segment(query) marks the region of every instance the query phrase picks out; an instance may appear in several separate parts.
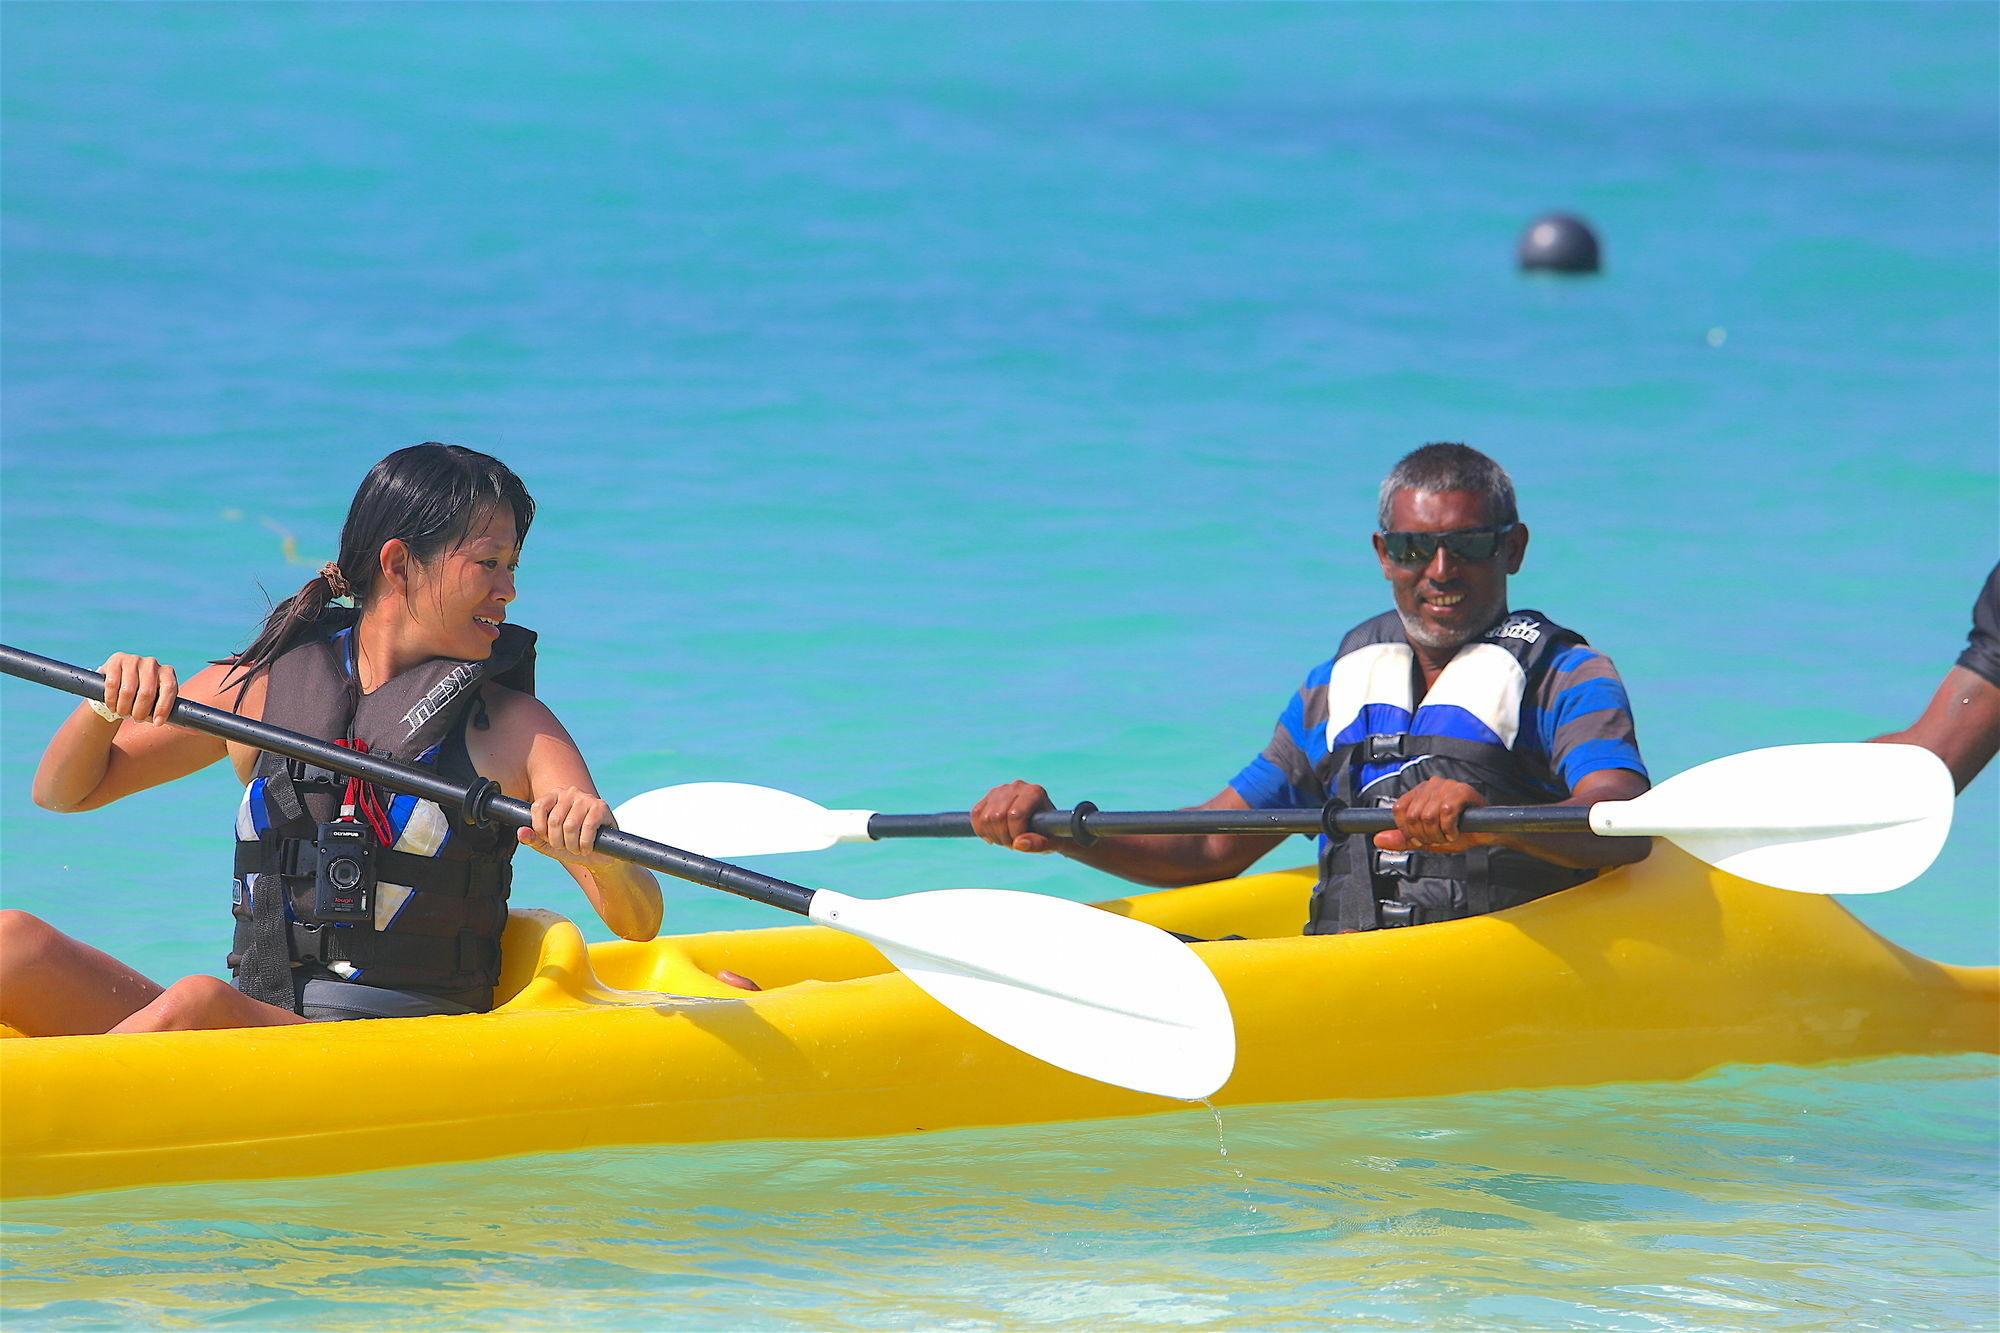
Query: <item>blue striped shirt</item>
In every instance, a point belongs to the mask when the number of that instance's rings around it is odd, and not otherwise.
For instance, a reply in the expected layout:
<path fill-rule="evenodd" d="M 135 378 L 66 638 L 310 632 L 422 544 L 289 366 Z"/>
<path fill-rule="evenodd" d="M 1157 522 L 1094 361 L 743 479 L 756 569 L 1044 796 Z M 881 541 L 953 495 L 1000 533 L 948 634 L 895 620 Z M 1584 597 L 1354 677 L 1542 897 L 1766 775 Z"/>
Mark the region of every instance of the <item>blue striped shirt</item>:
<path fill-rule="evenodd" d="M 1625 689 L 1609 657 L 1586 645 L 1573 643 L 1552 656 L 1537 691 L 1522 698 L 1514 753 L 1524 777 L 1552 803 L 1567 798 L 1581 779 L 1592 772 L 1618 768 L 1646 774 Z M 1334 787 L 1327 732 L 1327 689 L 1334 658 L 1315 666 L 1280 715 L 1270 744 L 1228 784 L 1254 809 L 1307 808 L 1324 805 Z M 1399 718 L 1370 721 L 1373 705 L 1337 737 L 1343 744 L 1374 731 L 1397 732 L 1407 725 Z"/>

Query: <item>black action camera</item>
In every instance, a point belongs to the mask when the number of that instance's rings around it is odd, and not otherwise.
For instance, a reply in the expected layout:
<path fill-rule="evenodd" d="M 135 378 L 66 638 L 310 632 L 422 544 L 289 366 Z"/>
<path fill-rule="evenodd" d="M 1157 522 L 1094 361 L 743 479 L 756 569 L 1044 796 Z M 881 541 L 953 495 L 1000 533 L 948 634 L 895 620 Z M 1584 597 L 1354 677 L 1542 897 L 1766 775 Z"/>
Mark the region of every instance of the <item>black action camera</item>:
<path fill-rule="evenodd" d="M 319 921 L 364 921 L 372 919 L 375 881 L 374 854 L 376 840 L 369 825 L 354 819 L 319 824 L 314 845 L 316 851 L 314 914 Z"/>

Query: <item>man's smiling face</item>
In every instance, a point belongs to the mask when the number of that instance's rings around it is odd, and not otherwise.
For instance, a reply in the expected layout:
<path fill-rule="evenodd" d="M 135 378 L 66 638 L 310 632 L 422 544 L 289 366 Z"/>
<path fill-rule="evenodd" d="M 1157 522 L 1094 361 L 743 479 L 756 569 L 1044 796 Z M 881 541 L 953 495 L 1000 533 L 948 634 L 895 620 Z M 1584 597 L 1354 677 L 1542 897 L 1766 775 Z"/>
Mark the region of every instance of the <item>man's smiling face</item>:
<path fill-rule="evenodd" d="M 1526 526 L 1517 526 L 1502 536 L 1495 554 L 1487 560 L 1468 560 L 1439 545 L 1429 559 L 1413 567 L 1393 562 L 1380 535 L 1373 542 L 1385 576 L 1392 585 L 1395 603 L 1410 643 L 1435 655 L 1448 655 L 1493 625 L 1507 609 L 1506 577 L 1520 569 L 1528 538 Z M 1392 496 L 1390 531 L 1444 533 L 1489 527 L 1494 521 L 1482 496 L 1466 491 L 1431 492 L 1403 489 Z"/>

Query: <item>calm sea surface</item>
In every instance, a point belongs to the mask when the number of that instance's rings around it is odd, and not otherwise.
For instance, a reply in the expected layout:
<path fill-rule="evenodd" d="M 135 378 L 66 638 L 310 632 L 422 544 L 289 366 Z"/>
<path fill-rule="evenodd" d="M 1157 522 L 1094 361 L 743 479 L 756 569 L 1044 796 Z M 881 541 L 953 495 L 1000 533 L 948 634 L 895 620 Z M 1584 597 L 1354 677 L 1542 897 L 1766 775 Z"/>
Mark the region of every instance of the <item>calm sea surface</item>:
<path fill-rule="evenodd" d="M 695 779 L 760 781 L 840 807 L 954 809 L 1013 776 L 1128 809 L 1204 799 L 1261 746 L 1285 697 L 1349 624 L 1387 605 L 1365 541 L 1381 472 L 1426 439 L 1467 439 L 1513 469 L 1535 542 L 1513 598 L 1579 628 L 1621 665 L 1656 775 L 1759 745 L 1867 737 L 1913 717 L 1962 645 L 1972 596 L 2000 549 L 1999 11 L 1988 5 L 841 5 L 9 4 L 4 13 L 4 604 L 5 641 L 88 666 L 123 648 L 191 666 L 243 643 L 262 608 L 330 556 L 351 489 L 374 458 L 426 438 L 487 448 L 520 470 L 541 502 L 515 616 L 543 633 L 541 684 L 614 796 Z M 1973 1329 L 1997 1322 L 1994 1062 L 1969 1057 L 1733 1070 L 1690 1084 L 1229 1110 L 1224 1160 L 1209 1115 L 908 1138 L 621 1151 L 300 1183 L 151 1190 L 9 1207 L 3 1314 L 9 1328 L 1186 1328 Z M 0 812 L 6 905 L 29 908 L 163 977 L 221 966 L 233 784 L 218 770 L 86 816 L 34 810 L 27 784 L 62 697 L 0 684 Z M 1961 801 L 1951 847 L 1915 885 L 1849 906 L 1903 946 L 1956 963 L 2000 960 L 2000 779 L 1989 772 Z M 1116 887 L 1062 862 L 935 844 L 760 861 L 770 873 L 862 895 L 981 883 L 1092 898 Z M 1606 238 L 1607 272 L 1584 281 L 1523 279 L 1510 265 L 1521 226 L 1554 206 L 1586 213 Z M 768 909 L 675 885 L 670 929 L 778 924 Z M 588 915 L 566 876 L 526 865 L 516 900 Z"/>

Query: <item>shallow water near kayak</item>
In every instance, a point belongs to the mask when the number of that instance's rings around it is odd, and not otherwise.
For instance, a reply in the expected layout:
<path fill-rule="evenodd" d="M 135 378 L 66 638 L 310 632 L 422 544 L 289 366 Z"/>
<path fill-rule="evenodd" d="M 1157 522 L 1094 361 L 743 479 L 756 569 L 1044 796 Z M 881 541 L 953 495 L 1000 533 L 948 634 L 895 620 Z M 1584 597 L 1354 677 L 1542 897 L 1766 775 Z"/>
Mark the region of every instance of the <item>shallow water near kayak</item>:
<path fill-rule="evenodd" d="M 1694 1084 L 1227 1110 L 1231 1166 L 1216 1157 L 1207 1114 L 891 1139 L 603 1152 L 252 1187 L 176 1187 L 9 1207 L 9 1326 L 619 1328 L 1321 1327 L 1661 1329 L 1977 1328 L 1991 1310 L 1989 1059 L 1897 1059 L 1823 1070 L 1740 1068 Z"/>
<path fill-rule="evenodd" d="M 513 616 L 542 633 L 540 686 L 614 796 L 692 780 L 764 782 L 839 808 L 954 810 L 1016 776 L 1119 810 L 1204 800 L 1256 753 L 1301 674 L 1386 600 L 1366 542 L 1380 473 L 1415 443 L 1465 438 L 1512 469 L 1534 540 L 1512 598 L 1577 628 L 1619 663 L 1656 776 L 1754 746 L 1868 737 L 1912 718 L 1963 644 L 1972 598 L 2000 546 L 2000 150 L 1991 5 L 821 6 L 194 4 L 9 6 L 4 49 L 1 572 L 6 642 L 90 666 L 123 648 L 191 667 L 242 643 L 257 615 L 330 555 L 355 480 L 389 448 L 434 438 L 490 449 L 520 470 L 541 502 Z M 8 1206 L 7 1327 L 982 1328 L 1000 1327 L 1985 1328 L 1997 1324 L 1994 1062 L 1969 1057 L 1727 1072 L 1693 1083 L 1270 1108 L 1207 1114 L 875 1140 L 639 1149 L 268 1185 L 192 1186 Z M 163 978 L 222 966 L 234 786 L 216 770 L 83 816 L 50 815 L 27 799 L 36 756 L 69 702 L 0 680 L 0 894 Z M 1900 945 L 1954 963 L 2000 960 L 2000 771 L 1961 800 L 1951 845 L 1914 885 L 1846 905 Z M 772 874 L 865 897 L 968 884 L 1107 898 L 1123 887 L 1062 862 L 944 844 L 851 847 L 754 863 Z M 1519 228 L 1551 206 L 1584 212 L 1606 237 L 1606 273 L 1584 283 L 1523 279 L 1510 265 Z M 666 889 L 672 931 L 780 925 L 772 911 L 678 883 Z M 514 895 L 607 935 L 559 870 L 523 864 Z M 369 1071 L 340 1069 L 298 1095 L 367 1101 Z"/>

